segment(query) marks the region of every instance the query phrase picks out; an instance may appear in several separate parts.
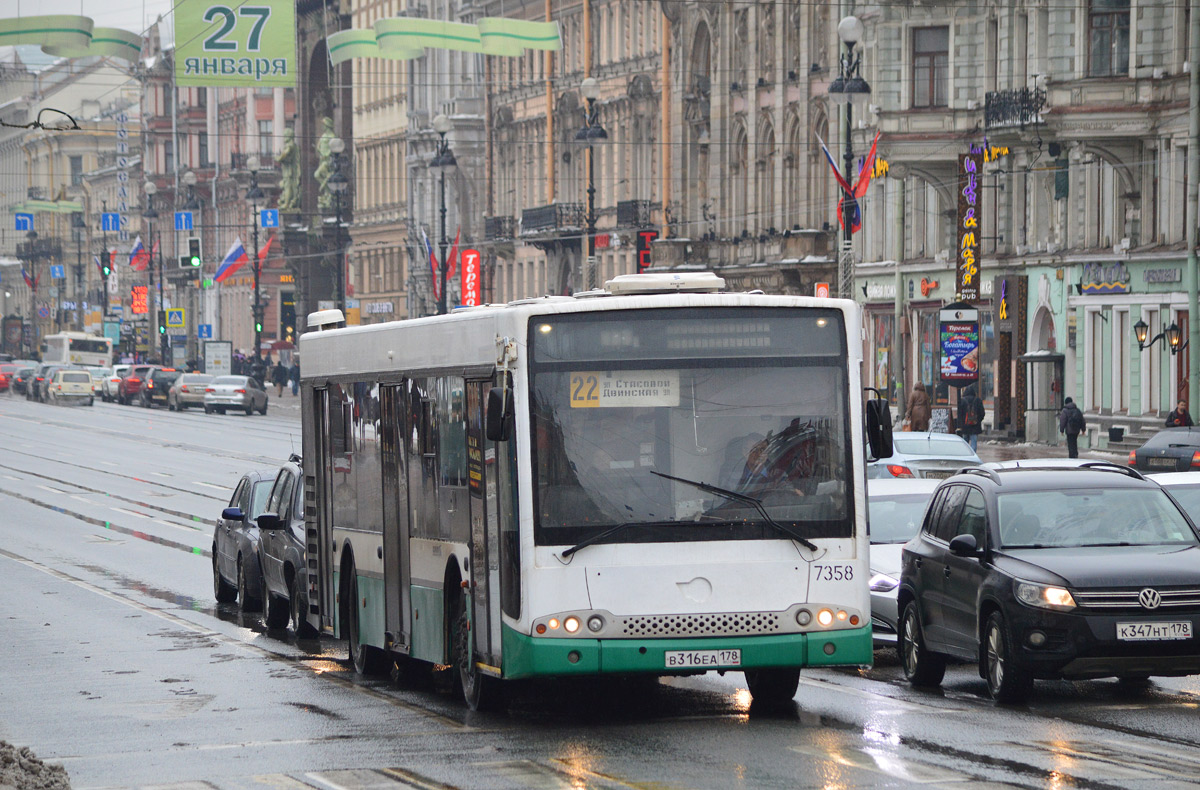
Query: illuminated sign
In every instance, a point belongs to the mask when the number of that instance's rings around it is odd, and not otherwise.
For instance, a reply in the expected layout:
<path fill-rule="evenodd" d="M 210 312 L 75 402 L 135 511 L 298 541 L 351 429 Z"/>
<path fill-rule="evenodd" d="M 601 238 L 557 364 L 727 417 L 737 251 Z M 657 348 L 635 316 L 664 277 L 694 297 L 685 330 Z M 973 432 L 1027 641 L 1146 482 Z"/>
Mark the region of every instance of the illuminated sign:
<path fill-rule="evenodd" d="M 979 376 L 978 368 L 979 360 L 979 334 L 978 311 L 963 302 L 941 310 L 939 315 L 941 354 L 941 380 L 952 386 L 962 386 L 976 382 Z"/>
<path fill-rule="evenodd" d="M 479 251 L 472 249 L 464 249 L 461 254 L 462 263 L 460 275 L 461 279 L 461 303 L 466 306 L 477 306 L 481 304 L 481 270 L 480 263 L 481 257 Z"/>
<path fill-rule="evenodd" d="M 292 274 L 281 274 L 279 282 L 282 284 L 292 284 L 296 281 Z"/>
<path fill-rule="evenodd" d="M 938 287 L 939 283 L 935 280 L 929 280 L 923 277 L 920 282 L 920 290 L 923 297 L 928 297 L 931 292 Z"/>
<path fill-rule="evenodd" d="M 144 285 L 141 285 L 132 287 L 131 296 L 131 313 L 139 315 L 143 315 L 148 313 L 148 287 Z"/>
<path fill-rule="evenodd" d="M 956 297 L 959 301 L 968 302 L 977 301 L 980 297 L 978 276 L 979 270 L 981 199 L 979 177 L 982 167 L 983 151 L 974 147 L 972 153 L 959 155 L 958 209 L 957 214 L 958 221 L 957 234 L 958 241 L 956 275 Z"/>
<path fill-rule="evenodd" d="M 656 229 L 637 230 L 636 241 L 637 265 L 637 272 L 642 273 L 652 265 L 651 254 L 651 243 L 659 237 L 659 233 Z"/>

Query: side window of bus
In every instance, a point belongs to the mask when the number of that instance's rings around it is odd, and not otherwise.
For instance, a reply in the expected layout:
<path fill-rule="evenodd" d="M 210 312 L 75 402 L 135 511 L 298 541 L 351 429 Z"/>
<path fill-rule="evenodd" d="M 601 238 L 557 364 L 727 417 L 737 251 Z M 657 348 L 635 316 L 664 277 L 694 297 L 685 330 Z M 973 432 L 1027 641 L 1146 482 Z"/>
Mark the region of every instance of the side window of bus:
<path fill-rule="evenodd" d="M 457 377 L 448 377 L 438 380 L 438 400 L 437 404 L 440 484 L 447 486 L 462 486 L 466 484 L 466 442 L 464 396 L 464 379 Z"/>

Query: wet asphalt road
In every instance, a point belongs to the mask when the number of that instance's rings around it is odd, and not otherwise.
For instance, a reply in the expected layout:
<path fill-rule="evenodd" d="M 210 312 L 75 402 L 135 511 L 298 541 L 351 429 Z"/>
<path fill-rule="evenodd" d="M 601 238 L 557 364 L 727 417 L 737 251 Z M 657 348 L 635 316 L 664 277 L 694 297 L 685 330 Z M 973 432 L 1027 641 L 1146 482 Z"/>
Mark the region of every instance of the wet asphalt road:
<path fill-rule="evenodd" d="M 958 786 L 1149 788 L 1194 786 L 1200 771 L 1200 678 L 1163 679 L 1144 691 L 1122 691 L 1115 682 L 1039 683 L 1032 703 L 1019 707 L 995 706 L 972 668 L 952 667 L 940 691 L 915 691 L 904 682 L 892 652 L 878 651 L 873 669 L 805 672 L 793 711 L 766 714 L 751 707 L 740 672 L 645 683 L 559 683 L 519 688 L 506 712 L 472 715 L 433 679 L 410 684 L 356 677 L 344 666 L 344 646 L 329 640 L 298 644 L 285 632 L 264 632 L 256 617 L 213 603 L 210 559 L 211 523 L 245 468 L 276 465 L 300 445 L 297 402 L 273 398 L 268 416 L 178 414 L 98 403 L 92 408 L 50 407 L 0 395 L 0 620 L 5 648 L 0 654 L 0 737 L 67 766 L 74 788 L 640 788 L 818 788 Z M 984 459 L 1042 454 L 1040 449 L 983 445 Z"/>

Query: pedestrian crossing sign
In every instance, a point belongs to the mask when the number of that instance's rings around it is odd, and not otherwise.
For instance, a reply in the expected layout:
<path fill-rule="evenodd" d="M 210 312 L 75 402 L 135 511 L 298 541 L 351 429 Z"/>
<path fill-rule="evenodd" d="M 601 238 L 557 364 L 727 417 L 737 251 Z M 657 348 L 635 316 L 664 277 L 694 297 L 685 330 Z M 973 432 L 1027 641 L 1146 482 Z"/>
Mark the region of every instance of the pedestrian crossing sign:
<path fill-rule="evenodd" d="M 184 316 L 185 312 L 184 309 L 168 309 L 166 316 L 166 326 L 169 328 L 183 328 L 185 325 Z"/>

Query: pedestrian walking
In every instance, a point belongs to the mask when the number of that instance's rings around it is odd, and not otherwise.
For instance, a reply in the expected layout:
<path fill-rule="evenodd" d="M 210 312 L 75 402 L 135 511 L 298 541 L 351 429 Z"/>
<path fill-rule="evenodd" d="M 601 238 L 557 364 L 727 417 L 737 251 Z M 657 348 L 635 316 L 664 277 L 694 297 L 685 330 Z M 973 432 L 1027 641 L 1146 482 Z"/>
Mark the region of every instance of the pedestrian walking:
<path fill-rule="evenodd" d="M 1064 402 L 1064 406 L 1059 415 L 1059 431 L 1067 436 L 1068 458 L 1078 458 L 1078 448 L 1077 443 L 1078 437 L 1086 428 L 1086 423 L 1083 414 L 1071 398 L 1067 397 Z"/>
<path fill-rule="evenodd" d="M 281 397 L 283 393 L 284 388 L 288 383 L 289 375 L 287 367 L 284 365 L 281 358 L 272 369 L 272 382 L 275 386 L 277 390 L 277 397 Z"/>
<path fill-rule="evenodd" d="M 1188 411 L 1186 401 L 1184 400 L 1179 400 L 1175 409 L 1169 413 L 1165 423 L 1166 427 L 1192 427 L 1194 423 Z"/>
<path fill-rule="evenodd" d="M 298 395 L 300 379 L 300 369 L 298 357 L 293 357 L 292 363 L 289 369 L 289 378 L 292 394 L 294 396 Z"/>
<path fill-rule="evenodd" d="M 968 443 L 973 451 L 977 451 L 978 436 L 982 431 L 982 425 L 985 414 L 985 409 L 982 399 L 978 396 L 974 385 L 970 385 L 963 392 L 958 404 L 958 431 Z"/>
<path fill-rule="evenodd" d="M 917 382 L 914 386 L 913 390 L 909 397 L 906 410 L 906 420 L 908 424 L 907 428 L 911 431 L 928 431 L 931 417 L 931 402 L 925 386 L 922 382 Z"/>

